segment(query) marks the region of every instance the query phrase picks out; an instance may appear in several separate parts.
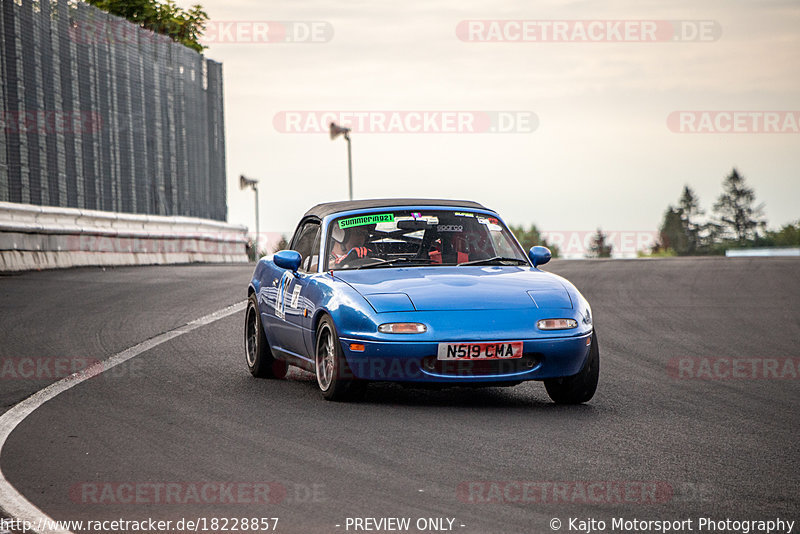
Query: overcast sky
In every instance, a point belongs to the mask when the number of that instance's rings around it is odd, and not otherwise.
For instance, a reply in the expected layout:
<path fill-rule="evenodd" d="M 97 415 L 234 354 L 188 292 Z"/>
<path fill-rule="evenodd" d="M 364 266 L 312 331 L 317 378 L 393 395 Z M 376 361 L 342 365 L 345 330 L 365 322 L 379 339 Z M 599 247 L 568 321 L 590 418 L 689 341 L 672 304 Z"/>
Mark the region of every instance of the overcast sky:
<path fill-rule="evenodd" d="M 346 144 L 342 138 L 332 141 L 323 133 L 283 133 L 287 111 L 371 111 L 390 120 L 393 112 L 414 111 L 456 111 L 517 111 L 524 120 L 517 133 L 352 133 L 354 198 L 409 196 L 473 199 L 497 210 L 510 223 L 536 225 L 545 230 L 656 230 L 667 204 L 676 202 L 685 183 L 691 185 L 708 211 L 721 190 L 721 182 L 735 165 L 765 204 L 769 225 L 773 228 L 800 218 L 800 137 L 780 115 L 781 133 L 763 133 L 754 115 L 737 124 L 749 133 L 684 133 L 666 120 L 673 111 L 793 111 L 800 114 L 800 4 L 795 1 L 641 1 L 582 2 L 482 1 L 370 1 L 294 0 L 288 3 L 253 0 L 203 0 L 212 22 L 208 57 L 224 63 L 229 221 L 254 227 L 252 192 L 238 190 L 240 173 L 260 179 L 261 230 L 290 233 L 302 213 L 313 204 L 347 198 Z M 618 30 L 587 21 L 635 20 L 630 40 L 619 42 L 584 40 L 573 24 L 556 42 L 542 42 L 551 21 L 581 21 L 596 36 L 619 39 Z M 254 22 L 297 22 L 269 26 L 268 35 L 276 39 L 280 29 L 315 29 L 318 42 L 293 43 L 253 42 Z M 704 39 L 675 42 L 664 28 L 665 21 L 706 21 L 679 26 L 689 38 L 693 27 L 705 31 Z M 491 20 L 530 21 L 524 43 L 516 25 L 492 25 Z M 706 114 L 725 130 L 726 116 Z M 507 42 L 481 42 L 498 35 Z"/>

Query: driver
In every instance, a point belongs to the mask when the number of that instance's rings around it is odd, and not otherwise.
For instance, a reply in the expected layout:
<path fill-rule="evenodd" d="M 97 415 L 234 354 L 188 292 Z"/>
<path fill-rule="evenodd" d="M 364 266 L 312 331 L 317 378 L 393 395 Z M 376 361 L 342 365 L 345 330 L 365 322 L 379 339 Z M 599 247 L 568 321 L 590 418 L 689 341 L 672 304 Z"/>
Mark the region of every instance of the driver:
<path fill-rule="evenodd" d="M 351 227 L 345 230 L 341 229 L 335 224 L 331 232 L 332 242 L 331 252 L 329 256 L 329 265 L 341 265 L 353 260 L 367 257 L 374 252 L 366 246 L 370 237 L 371 229 L 375 225 L 367 225 Z"/>

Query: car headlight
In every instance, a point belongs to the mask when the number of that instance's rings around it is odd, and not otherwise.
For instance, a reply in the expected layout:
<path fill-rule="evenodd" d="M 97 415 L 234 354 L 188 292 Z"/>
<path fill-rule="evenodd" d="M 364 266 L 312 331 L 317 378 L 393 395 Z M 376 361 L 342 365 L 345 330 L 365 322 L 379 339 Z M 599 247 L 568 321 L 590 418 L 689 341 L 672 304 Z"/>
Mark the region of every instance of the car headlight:
<path fill-rule="evenodd" d="M 385 323 L 378 326 L 378 331 L 382 333 L 405 334 L 412 334 L 423 333 L 427 331 L 426 325 L 419 323 Z"/>
<path fill-rule="evenodd" d="M 537 322 L 537 327 L 541 330 L 563 330 L 577 328 L 578 324 L 576 320 L 567 318 L 561 318 L 557 319 L 542 319 Z"/>

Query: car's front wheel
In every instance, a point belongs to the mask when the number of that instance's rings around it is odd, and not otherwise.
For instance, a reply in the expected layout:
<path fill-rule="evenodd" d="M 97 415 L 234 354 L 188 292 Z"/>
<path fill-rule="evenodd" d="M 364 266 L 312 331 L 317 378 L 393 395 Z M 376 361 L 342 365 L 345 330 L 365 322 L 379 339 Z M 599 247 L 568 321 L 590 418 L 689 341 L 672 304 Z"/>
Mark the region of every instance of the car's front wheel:
<path fill-rule="evenodd" d="M 597 387 L 599 376 L 599 348 L 596 333 L 592 333 L 591 345 L 588 357 L 581 371 L 577 375 L 544 380 L 545 387 L 548 394 L 553 401 L 560 404 L 577 404 L 589 401 L 593 396 Z"/>
<path fill-rule="evenodd" d="M 286 362 L 275 359 L 272 353 L 262 326 L 259 312 L 257 299 L 255 294 L 251 294 L 248 300 L 245 323 L 244 336 L 246 362 L 248 369 L 253 376 L 260 378 L 283 378 L 288 370 Z"/>
<path fill-rule="evenodd" d="M 366 390 L 366 382 L 355 378 L 348 366 L 343 354 L 335 327 L 331 318 L 327 316 L 322 318 L 318 326 L 317 331 L 315 350 L 315 365 L 317 382 L 323 396 L 327 400 L 335 401 L 354 400 L 363 396 Z"/>

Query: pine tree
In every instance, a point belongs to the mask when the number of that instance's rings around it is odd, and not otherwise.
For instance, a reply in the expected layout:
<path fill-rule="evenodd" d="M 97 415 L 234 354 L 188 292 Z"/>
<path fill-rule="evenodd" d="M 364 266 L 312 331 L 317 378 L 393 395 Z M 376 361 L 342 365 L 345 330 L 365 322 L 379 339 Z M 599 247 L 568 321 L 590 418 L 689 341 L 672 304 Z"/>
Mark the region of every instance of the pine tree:
<path fill-rule="evenodd" d="M 680 218 L 682 230 L 685 237 L 685 249 L 681 254 L 690 255 L 696 253 L 700 243 L 700 234 L 702 227 L 698 222 L 698 218 L 704 213 L 699 207 L 699 200 L 691 188 L 686 184 L 679 202 L 680 210 Z"/>
<path fill-rule="evenodd" d="M 755 205 L 755 194 L 752 188 L 747 187 L 744 177 L 742 177 L 735 167 L 723 182 L 723 192 L 719 197 L 713 208 L 717 218 L 717 223 L 723 233 L 731 236 L 743 246 L 747 241 L 758 237 L 758 229 L 764 229 L 766 225 L 763 214 L 763 204 Z"/>
<path fill-rule="evenodd" d="M 613 245 L 606 243 L 607 235 L 598 227 L 597 232 L 593 237 L 589 249 L 589 257 L 610 258 L 612 253 Z"/>
<path fill-rule="evenodd" d="M 664 251 L 671 249 L 677 254 L 682 255 L 686 254 L 688 249 L 687 235 L 684 229 L 683 216 L 682 208 L 676 208 L 669 206 L 665 212 L 662 224 L 659 230 L 659 240 L 656 249 Z"/>

